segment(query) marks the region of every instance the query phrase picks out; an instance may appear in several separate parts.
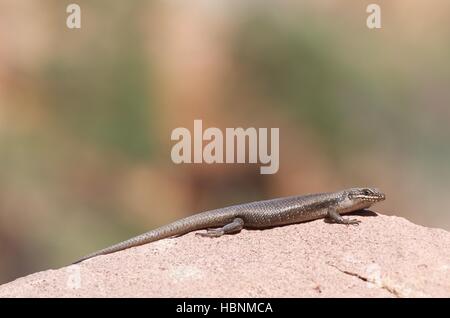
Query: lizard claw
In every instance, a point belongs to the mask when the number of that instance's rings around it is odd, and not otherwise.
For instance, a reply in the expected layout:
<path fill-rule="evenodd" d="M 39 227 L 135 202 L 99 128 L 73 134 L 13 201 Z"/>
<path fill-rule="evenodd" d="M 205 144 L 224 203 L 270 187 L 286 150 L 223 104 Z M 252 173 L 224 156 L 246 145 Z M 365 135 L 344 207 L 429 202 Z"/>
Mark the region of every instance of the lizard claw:
<path fill-rule="evenodd" d="M 360 226 L 358 225 L 362 222 L 360 220 L 354 219 L 348 219 L 347 221 L 346 219 L 346 223 L 347 225 L 351 225 Z"/>

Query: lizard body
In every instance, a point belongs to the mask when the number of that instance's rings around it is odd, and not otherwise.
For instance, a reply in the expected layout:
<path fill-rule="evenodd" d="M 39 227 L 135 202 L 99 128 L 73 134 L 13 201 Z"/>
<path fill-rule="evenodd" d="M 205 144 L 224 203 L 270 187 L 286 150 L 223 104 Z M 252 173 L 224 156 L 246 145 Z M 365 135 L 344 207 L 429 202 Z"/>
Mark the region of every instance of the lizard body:
<path fill-rule="evenodd" d="M 208 229 L 206 233 L 196 233 L 206 237 L 219 237 L 225 234 L 236 233 L 243 228 L 260 229 L 309 221 L 322 218 L 327 218 L 338 224 L 359 224 L 358 220 L 344 218 L 340 215 L 367 208 L 377 202 L 385 200 L 385 194 L 374 188 L 352 188 L 343 191 L 287 197 L 241 204 L 208 211 L 189 216 L 114 245 L 85 256 L 73 263 L 77 263 L 96 256 L 112 253 L 132 247 L 175 236 L 179 236 L 190 232 L 202 229 Z"/>

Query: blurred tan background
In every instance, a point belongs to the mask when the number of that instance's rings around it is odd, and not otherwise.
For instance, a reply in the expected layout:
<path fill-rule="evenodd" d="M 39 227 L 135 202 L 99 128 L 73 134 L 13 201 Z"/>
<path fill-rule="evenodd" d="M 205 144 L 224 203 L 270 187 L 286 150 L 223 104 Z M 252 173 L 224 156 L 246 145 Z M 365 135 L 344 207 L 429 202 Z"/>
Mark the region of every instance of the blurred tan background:
<path fill-rule="evenodd" d="M 304 193 L 330 191 L 359 185 L 377 186 L 387 193 L 387 201 L 373 209 L 386 214 L 403 216 L 416 223 L 450 230 L 450 224 L 450 4 L 448 0 L 346 1 L 329 0 L 293 1 L 237 1 L 214 0 L 120 1 L 0 0 L 0 283 L 38 270 L 66 265 L 83 255 L 195 212 L 243 202 Z M 170 158 L 170 132 L 177 127 L 193 128 L 193 119 L 202 119 L 204 127 L 280 127 L 280 171 L 274 175 L 259 175 L 259 165 L 174 165 Z M 66 6 L 72 2 L 80 4 L 82 12 L 82 29 L 70 31 L 66 26 Z M 369 30 L 366 26 L 366 6 L 372 2 L 381 4 L 382 30 Z"/>

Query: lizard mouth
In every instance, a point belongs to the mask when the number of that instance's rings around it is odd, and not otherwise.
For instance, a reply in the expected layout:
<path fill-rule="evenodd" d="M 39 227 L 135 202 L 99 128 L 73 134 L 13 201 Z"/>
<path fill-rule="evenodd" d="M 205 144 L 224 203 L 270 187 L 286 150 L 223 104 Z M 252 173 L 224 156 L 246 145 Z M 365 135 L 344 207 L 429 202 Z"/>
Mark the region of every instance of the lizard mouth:
<path fill-rule="evenodd" d="M 361 195 L 356 195 L 355 194 L 354 199 L 359 199 L 365 202 L 377 202 L 385 200 L 385 195 L 382 193 L 379 194 L 373 195 L 365 195 L 359 194 Z"/>

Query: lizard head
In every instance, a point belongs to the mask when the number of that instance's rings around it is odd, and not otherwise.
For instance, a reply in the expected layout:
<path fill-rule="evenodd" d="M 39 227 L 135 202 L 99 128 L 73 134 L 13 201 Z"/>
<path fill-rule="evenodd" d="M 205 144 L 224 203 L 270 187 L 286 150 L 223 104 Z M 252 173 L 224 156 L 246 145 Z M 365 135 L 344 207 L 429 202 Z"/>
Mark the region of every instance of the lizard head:
<path fill-rule="evenodd" d="M 374 203 L 379 202 L 385 200 L 385 194 L 375 188 L 368 188 L 352 188 L 344 191 L 344 196 L 345 200 L 351 205 L 358 208 L 362 209 L 367 208 L 374 204 Z"/>

